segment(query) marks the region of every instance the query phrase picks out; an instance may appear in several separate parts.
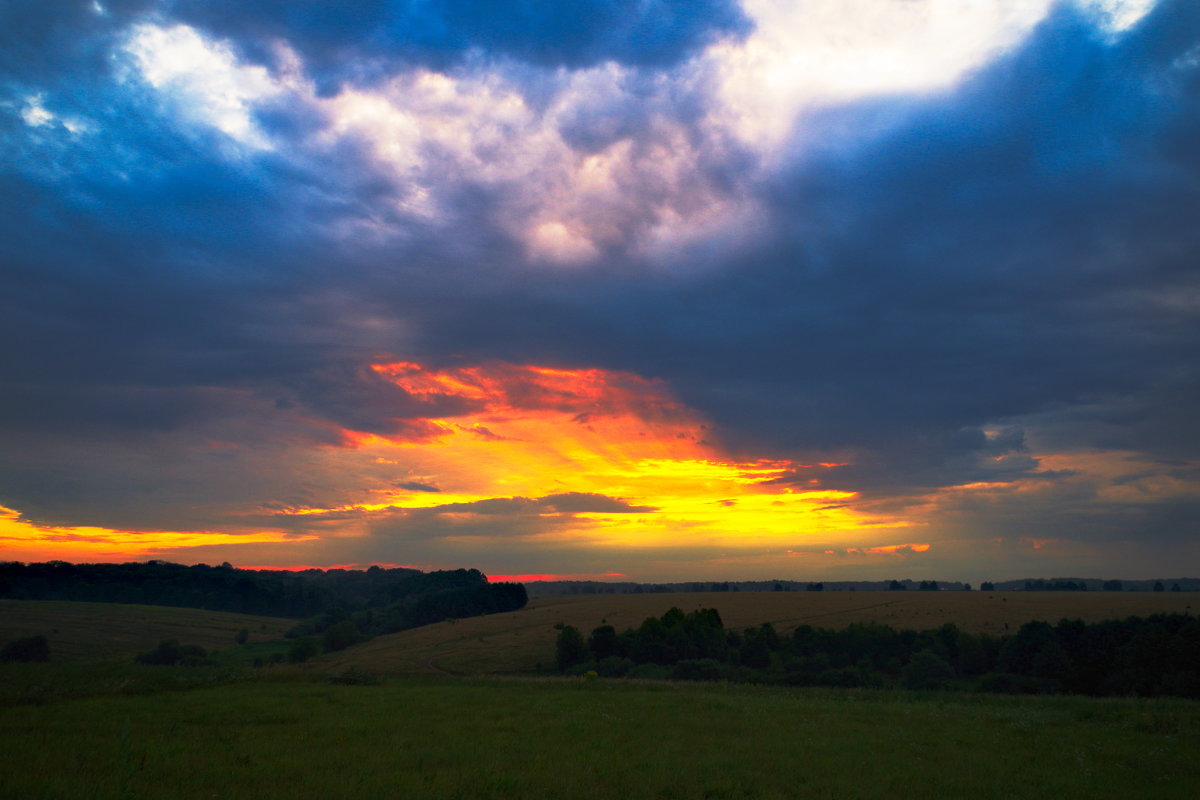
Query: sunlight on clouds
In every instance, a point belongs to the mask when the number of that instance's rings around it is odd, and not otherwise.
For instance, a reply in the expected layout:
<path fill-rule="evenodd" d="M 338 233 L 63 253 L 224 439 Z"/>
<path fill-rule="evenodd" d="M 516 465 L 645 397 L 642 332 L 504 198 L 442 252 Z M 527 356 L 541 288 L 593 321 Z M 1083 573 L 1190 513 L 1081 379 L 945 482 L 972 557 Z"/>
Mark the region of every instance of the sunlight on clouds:
<path fill-rule="evenodd" d="M 737 208 L 707 184 L 697 170 L 697 146 L 685 126 L 666 114 L 654 116 L 635 145 L 633 131 L 606 131 L 595 149 L 576 149 L 563 131 L 583 124 L 576 118 L 583 114 L 589 134 L 621 122 L 619 105 L 628 99 L 629 72 L 615 63 L 558 75 L 559 89 L 545 109 L 535 109 L 526 103 L 519 85 L 508 82 L 502 72 L 442 74 L 425 70 L 399 75 L 378 89 L 347 89 L 335 97 L 319 102 L 330 123 L 323 140 L 329 146 L 348 136 L 366 142 L 382 168 L 399 179 L 409 190 L 402 207 L 432 220 L 453 215 L 441 194 L 463 180 L 504 189 L 504 201 L 496 218 L 540 263 L 575 264 L 594 260 L 605 246 L 626 246 L 636 251 L 643 240 L 650 252 L 661 252 L 738 221 Z M 650 96 L 639 100 L 652 107 L 658 101 Z"/>
<path fill-rule="evenodd" d="M 380 492 L 374 497 L 335 508 L 294 508 L 279 512 L 286 516 L 317 516 L 355 512 L 382 514 L 434 513 L 455 524 L 502 512 L 552 520 L 552 526 L 533 525 L 509 538 L 610 548 L 674 547 L 739 548 L 852 538 L 866 529 L 906 527 L 903 522 L 853 510 L 854 492 L 822 489 L 814 476 L 804 487 L 782 483 L 803 466 L 787 461 L 738 462 L 725 457 L 705 437 L 708 427 L 695 413 L 671 399 L 664 385 L 634 375 L 596 370 L 566 370 L 502 364 L 435 370 L 410 362 L 377 365 L 375 369 L 414 396 L 434 403 L 451 397 L 470 402 L 457 416 L 429 419 L 435 434 L 414 439 L 358 434 L 350 438 L 366 459 L 397 466 L 397 484 L 417 487 Z M 474 528 L 459 539 L 489 535 Z"/>
<path fill-rule="evenodd" d="M 283 42 L 276 43 L 277 73 L 239 62 L 228 42 L 209 40 L 191 27 L 139 24 L 131 29 L 125 47 L 140 78 L 175 102 L 180 116 L 218 129 L 249 148 L 273 147 L 254 119 L 256 105 L 284 97 L 325 117 L 325 131 L 308 142 L 317 156 L 349 139 L 365 143 L 382 171 L 397 179 L 401 190 L 396 209 L 427 224 L 455 225 L 463 184 L 488 186 L 504 198 L 491 216 L 538 264 L 570 266 L 595 263 L 612 250 L 663 261 L 700 241 L 720 250 L 752 230 L 757 211 L 736 186 L 715 185 L 703 166 L 707 159 L 725 160 L 732 148 L 750 147 L 762 162 L 731 179 L 745 181 L 803 139 L 803 113 L 872 95 L 940 90 L 1020 41 L 1047 12 L 1053 0 L 859 0 L 745 0 L 745 11 L 756 24 L 747 40 L 721 40 L 676 69 L 648 81 L 640 71 L 612 62 L 545 76 L 535 103 L 520 77 L 501 61 L 484 61 L 446 73 L 419 67 L 400 71 L 376 87 L 344 87 L 332 97 L 317 97 L 300 57 Z M 1153 0 L 1075 0 L 1115 35 L 1134 25 L 1154 4 Z M 368 214 L 345 225 L 346 236 L 386 239 L 395 232 L 387 215 Z M 22 112 L 28 125 L 48 125 L 53 116 L 37 101 Z M 679 110 L 709 108 L 700 126 Z"/>
<path fill-rule="evenodd" d="M 142 79 L 158 90 L 171 96 L 175 100 L 182 115 L 213 126 L 244 145 L 262 149 L 270 147 L 269 142 L 253 122 L 253 104 L 275 96 L 283 89 L 263 67 L 240 65 L 227 43 L 208 41 L 191 27 L 180 25 L 164 28 L 149 24 L 134 26 L 126 46 L 127 52 L 133 56 Z"/>
<path fill-rule="evenodd" d="M 1058 453 L 1039 456 L 1043 467 L 1053 470 L 1070 471 L 1097 483 L 1096 498 L 1101 501 L 1117 504 L 1138 504 L 1175 499 L 1200 498 L 1200 463 L 1165 465 L 1136 452 L 1114 450 L 1108 451 Z"/>
<path fill-rule="evenodd" d="M 1147 14 L 1154 8 L 1159 0 L 1080 0 L 1083 6 L 1099 16 L 1105 28 L 1115 34 L 1122 32 L 1134 26 Z"/>
<path fill-rule="evenodd" d="M 561 222 L 547 222 L 536 226 L 527 238 L 531 254 L 536 258 L 543 258 L 560 263 L 571 263 L 585 261 L 596 257 L 598 251 L 589 239 L 572 231 Z"/>
<path fill-rule="evenodd" d="M 1135 511 L 1173 502 L 1188 504 L 1200 499 L 1200 462 L 1175 462 L 1166 464 L 1132 451 L 1109 450 L 1048 453 L 1034 451 L 1039 470 L 1016 480 L 981 481 L 945 487 L 908 505 L 902 513 L 914 520 L 939 520 L 943 528 L 953 516 L 975 533 L 984 522 L 1004 531 L 1027 528 L 1031 519 L 1047 515 L 1063 518 L 1079 515 L 1095 516 L 1097 507 L 1105 508 L 1108 515 Z"/>
<path fill-rule="evenodd" d="M 744 140 L 769 150 L 784 141 L 804 108 L 837 103 L 877 94 L 926 91 L 948 86 L 1001 50 L 1016 44 L 1045 14 L 1052 0 L 1004 0 L 1000 2 L 964 2 L 960 0 L 870 0 L 848 4 L 842 0 L 746 0 L 744 8 L 756 23 L 755 33 L 744 43 L 718 45 L 713 52 L 720 78 L 720 96 L 727 111 L 726 121 Z"/>
<path fill-rule="evenodd" d="M 92 559 L 133 560 L 154 555 L 163 550 L 185 549 L 196 546 L 311 541 L 315 536 L 289 536 L 273 531 L 247 531 L 239 533 L 208 531 L 143 531 L 119 530 L 89 526 L 57 526 L 37 524 L 26 519 L 16 510 L 0 506 L 0 549 L 9 560 L 29 559 L 42 561 L 52 559 L 79 560 Z"/>
<path fill-rule="evenodd" d="M 42 95 L 37 95 L 28 98 L 25 107 L 21 110 L 21 115 L 26 124 L 32 127 L 40 127 L 48 125 L 55 119 L 54 115 L 47 111 L 42 104 L 43 100 Z"/>
<path fill-rule="evenodd" d="M 723 120 L 746 141 L 770 151 L 786 140 L 804 110 L 882 94 L 936 91 L 948 87 L 1002 52 L 1020 43 L 1053 6 L 1056 0 L 855 0 L 745 0 L 744 8 L 757 27 L 746 42 L 717 44 L 712 50 L 725 111 Z M 1073 0 L 1114 37 L 1134 26 L 1157 4 L 1157 0 Z"/>

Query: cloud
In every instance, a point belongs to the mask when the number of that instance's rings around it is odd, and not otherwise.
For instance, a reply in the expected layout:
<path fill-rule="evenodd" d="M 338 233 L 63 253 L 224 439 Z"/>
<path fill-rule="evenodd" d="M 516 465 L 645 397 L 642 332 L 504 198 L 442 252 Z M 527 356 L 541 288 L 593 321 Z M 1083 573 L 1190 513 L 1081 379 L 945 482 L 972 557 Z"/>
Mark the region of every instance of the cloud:
<path fill-rule="evenodd" d="M 656 512 L 655 507 L 631 505 L 624 500 L 595 493 L 568 492 L 530 499 L 525 497 L 493 498 L 468 502 L 446 504 L 423 509 L 425 513 L 441 514 L 448 513 L 465 513 L 489 515 L 538 514 L 554 514 L 571 515 L 583 513 L 621 514 Z"/>
<path fill-rule="evenodd" d="M 435 486 L 414 481 L 396 484 L 398 488 L 405 489 L 410 491 L 427 492 L 439 492 L 440 490 Z"/>
<path fill-rule="evenodd" d="M 299 6 L 279 0 L 247 2 L 177 2 L 172 10 L 182 20 L 239 42 L 246 55 L 270 58 L 272 41 L 284 40 L 297 50 L 328 92 L 343 81 L 368 82 L 414 64 L 445 70 L 478 52 L 493 57 L 505 57 L 541 67 L 587 68 L 606 61 L 656 68 L 672 66 L 717 39 L 745 35 L 752 26 L 737 4 L 723 0 L 687 2 L 680 0 L 577 0 L 549 4 L 529 1 L 457 0 L 439 3 L 370 1 L 347 6 Z"/>
<path fill-rule="evenodd" d="M 1191 508 L 1200 442 L 1200 341 L 1194 210 L 1200 202 L 1200 8 L 1186 0 L 1093 7 L 1119 14 L 1105 27 L 1086 4 L 1026 2 L 1002 18 L 980 11 L 950 79 L 842 88 L 831 72 L 820 86 L 758 83 L 762 95 L 744 93 L 794 35 L 762 7 L 718 3 L 510 4 L 499 18 L 489 3 L 367 3 L 337 8 L 278 2 L 230 3 L 17 3 L 0 8 L 0 49 L 11 56 L 0 84 L 0 339 L 0 501 L 40 521 L 198 530 L 271 507 L 342 507 L 391 490 L 448 487 L 425 471 L 357 461 L 348 432 L 419 446 L 442 435 L 434 420 L 477 414 L 479 447 L 496 445 L 498 406 L 569 413 L 582 427 L 607 412 L 698 421 L 692 434 L 730 459 L 841 463 L 842 467 L 788 471 L 777 486 L 836 488 L 964 539 L 1016 525 L 1100 544 L 1135 538 L 1177 544 Z M 450 510 L 483 519 L 647 512 L 637 500 L 521 487 Z M 404 362 L 470 386 L 470 369 L 503 385 L 489 402 L 460 389 L 423 392 L 370 366 Z M 615 379 L 597 397 L 565 391 L 532 367 Z M 900 4 L 908 43 L 927 34 L 915 20 L 933 4 Z M 1135 453 L 1137 465 L 1110 472 L 1080 454 Z M 810 55 L 827 32 L 812 16 Z"/>

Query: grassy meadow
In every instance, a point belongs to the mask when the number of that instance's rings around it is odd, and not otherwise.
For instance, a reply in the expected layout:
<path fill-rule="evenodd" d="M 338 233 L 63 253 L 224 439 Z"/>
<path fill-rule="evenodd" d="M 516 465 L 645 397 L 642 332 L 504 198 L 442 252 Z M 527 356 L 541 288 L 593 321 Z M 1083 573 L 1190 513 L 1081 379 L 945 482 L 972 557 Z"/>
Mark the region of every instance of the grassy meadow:
<path fill-rule="evenodd" d="M 770 622 L 782 633 L 801 625 L 837 629 L 856 622 L 875 622 L 899 629 L 933 629 L 951 621 L 968 632 L 998 635 L 1017 631 L 1022 624 L 1033 619 L 1055 623 L 1064 617 L 1092 622 L 1161 613 L 1195 614 L 1200 607 L 1200 596 L 1194 593 L 1102 592 L 815 592 L 701 593 L 559 596 L 533 599 L 526 608 L 516 612 L 444 622 L 378 638 L 348 650 L 322 657 L 317 662 L 329 670 L 353 669 L 383 673 L 423 673 L 465 675 L 533 672 L 553 661 L 556 622 L 575 626 L 585 634 L 601 624 L 611 624 L 619 630 L 637 626 L 647 617 L 661 615 L 674 605 L 686 611 L 708 607 L 718 609 L 727 628 L 743 628 Z"/>
<path fill-rule="evenodd" d="M 1200 784 L 1200 703 L 1177 699 L 1103 699 L 1062 696 L 1030 697 L 518 676 L 551 659 L 558 621 L 587 630 L 606 621 L 622 629 L 669 608 L 717 607 L 731 628 L 771 621 L 783 632 L 802 623 L 832 628 L 870 619 L 898 627 L 928 628 L 950 621 L 973 631 L 1003 632 L 1031 619 L 1083 618 L 1090 621 L 1163 611 L 1192 612 L 1190 594 L 912 593 L 798 593 L 544 597 L 518 612 L 449 622 L 383 637 L 306 664 L 249 668 L 249 654 L 274 647 L 294 621 L 173 608 L 23 601 L 0 601 L 0 640 L 41 632 L 51 637 L 52 662 L 0 664 L 0 798 L 492 798 L 963 798 L 1193 798 Z M 162 667 L 131 663 L 130 657 L 166 636 L 220 651 L 210 667 Z M 243 628 L 251 632 L 250 644 L 235 645 L 232 638 Z"/>
<path fill-rule="evenodd" d="M 1200 783 L 1200 704 L 1176 701 L 1109 701 L 1067 697 L 1023 698 L 575 680 L 403 678 L 377 686 L 348 686 L 301 680 L 255 680 L 217 687 L 142 695 L 117 694 L 0 709 L 0 796 L 28 798 L 397 797 L 426 798 L 866 798 L 941 797 L 954 798 L 1193 798 Z"/>

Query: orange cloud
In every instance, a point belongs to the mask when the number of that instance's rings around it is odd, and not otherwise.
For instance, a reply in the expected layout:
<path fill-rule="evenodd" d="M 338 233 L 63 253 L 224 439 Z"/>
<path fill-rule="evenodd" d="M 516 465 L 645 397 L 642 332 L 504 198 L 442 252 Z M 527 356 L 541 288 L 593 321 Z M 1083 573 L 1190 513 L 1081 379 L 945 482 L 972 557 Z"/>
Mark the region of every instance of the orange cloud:
<path fill-rule="evenodd" d="M 281 532 L 265 531 L 224 532 L 210 531 L 136 531 L 87 526 L 52 526 L 36 524 L 26 519 L 16 510 L 0 506 L 0 548 L 6 560 L 95 560 L 124 561 L 155 557 L 164 550 L 183 549 L 200 545 L 221 545 L 272 542 L 295 542 L 311 540 L 314 536 L 287 536 Z"/>
<path fill-rule="evenodd" d="M 713 441 L 707 421 L 674 399 L 663 383 L 627 373 L 591 369 L 571 370 L 503 364 L 430 370 L 410 361 L 375 365 L 373 370 L 431 406 L 463 409 L 458 415 L 420 421 L 433 435 L 415 438 L 347 432 L 347 439 L 375 463 L 397 466 L 397 487 L 335 508 L 292 508 L 282 514 L 322 515 L 352 511 L 386 513 L 423 511 L 461 519 L 464 515 L 510 513 L 559 519 L 550 535 L 543 526 L 529 536 L 611 547 L 751 547 L 851 535 L 864 528 L 903 527 L 902 521 L 869 516 L 852 509 L 855 492 L 821 489 L 814 479 L 803 491 L 780 482 L 796 469 L 812 467 L 785 460 L 737 461 L 723 455 Z M 544 501 L 551 497 L 602 497 L 607 503 L 554 505 Z"/>
<path fill-rule="evenodd" d="M 476 553 L 500 540 L 523 544 L 530 553 L 542 545 L 605 550 L 614 555 L 654 549 L 687 551 L 692 560 L 710 554 L 782 552 L 790 547 L 841 550 L 881 539 L 882 530 L 907 527 L 906 521 L 864 511 L 855 492 L 822 488 L 820 473 L 841 463 L 804 464 L 782 459 L 737 460 L 724 453 L 706 418 L 676 400 L 663 382 L 624 372 L 497 363 L 437 369 L 409 362 L 375 364 L 372 369 L 429 411 L 412 417 L 412 402 L 390 436 L 343 428 L 339 448 L 320 447 L 303 454 L 309 462 L 347 478 L 331 502 L 283 503 L 271 496 L 231 516 L 228 524 L 201 531 L 143 531 L 39 525 L 8 509 L 0 518 L 0 542 L 13 559 L 44 560 L 171 558 L 189 560 L 189 552 L 236 561 L 239 553 L 251 563 L 310 564 L 327 557 L 341 564 L 359 559 L 354 540 L 371 536 L 380 524 L 393 526 L 398 558 L 407 558 L 403 531 L 414 530 L 450 545 L 469 543 Z M 252 527 L 265 514 L 279 523 Z M 338 491 L 331 486 L 316 486 L 322 495 Z M 793 482 L 801 469 L 807 475 L 801 486 Z"/>

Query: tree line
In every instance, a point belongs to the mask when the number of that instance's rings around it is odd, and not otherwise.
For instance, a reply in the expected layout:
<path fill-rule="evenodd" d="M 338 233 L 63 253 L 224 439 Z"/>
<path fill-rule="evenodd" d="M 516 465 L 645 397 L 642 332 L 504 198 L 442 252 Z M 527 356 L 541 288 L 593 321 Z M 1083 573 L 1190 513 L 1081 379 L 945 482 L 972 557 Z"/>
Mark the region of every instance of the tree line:
<path fill-rule="evenodd" d="M 375 636 L 446 620 L 517 610 L 527 605 L 525 585 L 517 583 L 492 583 L 477 569 L 463 569 L 427 572 L 403 568 L 386 569 L 376 566 L 363 570 L 307 570 L 299 572 L 237 569 L 227 564 L 187 566 L 166 562 L 79 564 L 58 561 L 27 564 L 16 562 L 0 563 L 0 598 L 132 603 L 203 609 L 301 619 L 286 635 L 297 640 L 288 657 L 299 662 L 322 651 L 339 650 Z M 175 659 L 178 643 L 165 642 L 166 649 L 142 655 L 144 663 L 183 663 L 204 658 L 193 653 Z"/>
<path fill-rule="evenodd" d="M 508 610 L 525 589 L 503 584 L 491 584 L 479 570 L 455 570 L 424 573 L 416 569 L 371 567 L 365 570 L 344 569 L 289 571 L 236 569 L 227 563 L 215 567 L 204 564 L 189 566 L 166 562 L 76 564 L 60 561 L 40 563 L 0 562 L 0 598 L 128 603 L 192 608 L 291 618 L 305 618 L 329 614 L 341 616 L 366 610 L 378 611 L 381 620 L 373 626 L 391 631 L 450 617 L 470 616 L 499 609 Z"/>
<path fill-rule="evenodd" d="M 1098 696 L 1177 696 L 1200 698 L 1200 621 L 1191 615 L 1165 614 L 1094 623 L 1065 619 L 1054 625 L 1041 621 L 1025 623 L 1015 634 L 1000 636 L 967 633 L 951 623 L 929 631 L 898 630 L 876 623 L 856 623 L 838 631 L 800 626 L 789 635 L 782 635 L 769 623 L 739 631 L 725 629 L 715 608 L 686 613 L 674 607 L 661 617 L 649 617 L 637 628 L 618 633 L 612 625 L 600 625 L 586 638 L 573 626 L 560 626 L 556 644 L 556 667 L 564 673 L 686 680 L 721 680 L 805 686 L 935 688 L 1014 693 L 1073 693 Z"/>

